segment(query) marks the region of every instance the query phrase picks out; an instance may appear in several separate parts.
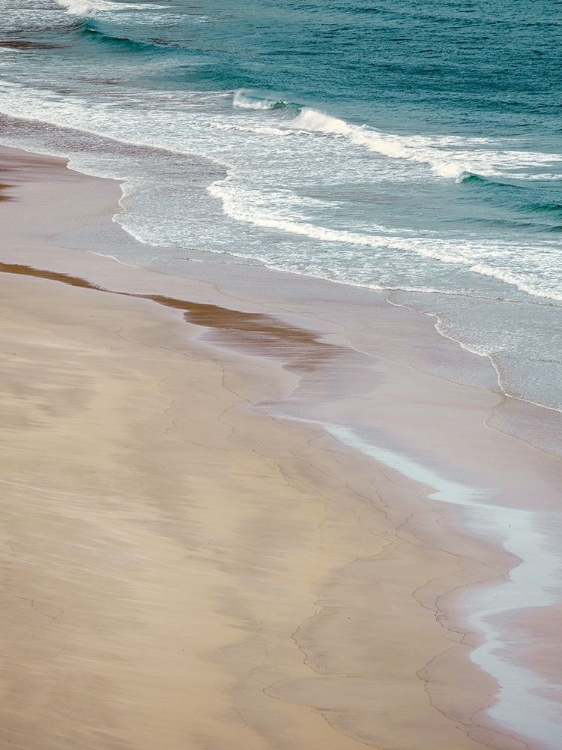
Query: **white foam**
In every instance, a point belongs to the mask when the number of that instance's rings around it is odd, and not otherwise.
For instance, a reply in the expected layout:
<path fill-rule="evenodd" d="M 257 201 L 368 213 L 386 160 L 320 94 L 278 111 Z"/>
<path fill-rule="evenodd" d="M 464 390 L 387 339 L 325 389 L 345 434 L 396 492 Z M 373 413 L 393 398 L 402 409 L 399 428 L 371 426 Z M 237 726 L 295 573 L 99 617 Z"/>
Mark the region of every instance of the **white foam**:
<path fill-rule="evenodd" d="M 512 170 L 562 162 L 562 155 L 510 150 L 497 151 L 492 149 L 486 150 L 474 148 L 486 144 L 485 139 L 467 139 L 444 137 L 401 136 L 382 132 L 366 126 L 355 125 L 310 108 L 306 108 L 292 121 L 292 127 L 302 130 L 347 138 L 354 144 L 390 158 L 407 160 L 428 165 L 433 173 L 440 177 L 460 181 L 468 174 L 477 174 L 496 177 Z"/>
<path fill-rule="evenodd" d="M 232 103 L 235 108 L 255 110 L 271 110 L 280 104 L 279 100 L 262 99 L 250 96 L 241 89 L 234 94 Z"/>
<path fill-rule="evenodd" d="M 154 9 L 161 9 L 165 7 L 161 5 L 142 3 L 126 3 L 112 2 L 109 0 L 56 0 L 57 4 L 65 8 L 68 13 L 72 15 L 85 16 L 105 11 L 118 11 L 124 9 L 133 10 Z"/>
<path fill-rule="evenodd" d="M 530 283 L 524 272 L 519 274 L 502 267 L 494 267 L 485 263 L 478 263 L 471 266 L 472 271 L 481 275 L 492 277 L 504 282 L 515 287 L 524 292 L 533 296 L 551 300 L 562 301 L 562 291 L 557 291 L 560 287 L 560 278 L 557 273 L 551 280 L 551 284 L 546 278 L 533 278 L 532 282 Z M 515 252 L 518 249 L 514 247 Z"/>
<path fill-rule="evenodd" d="M 536 297 L 562 301 L 559 276 L 562 272 L 559 250 L 545 240 L 523 244 L 465 236 L 439 236 L 434 233 L 387 227 L 369 221 L 361 231 L 345 227 L 346 218 L 341 213 L 343 226 L 333 226 L 329 204 L 315 206 L 307 214 L 304 199 L 287 191 L 281 196 L 271 186 L 301 179 L 302 159 L 324 180 L 332 162 L 341 173 L 345 168 L 346 143 L 337 143 L 337 149 L 326 149 L 316 134 L 342 139 L 352 138 L 384 149 L 398 158 L 419 161 L 433 142 L 428 156 L 438 154 L 442 168 L 446 151 L 458 153 L 472 145 L 483 147 L 482 139 L 404 137 L 380 133 L 307 109 L 291 121 L 275 120 L 277 127 L 259 124 L 259 118 L 239 112 L 235 122 L 221 116 L 210 117 L 203 114 L 203 107 L 190 107 L 190 92 L 186 92 L 180 105 L 165 94 L 156 100 L 158 105 L 148 110 L 133 97 L 123 94 L 122 107 L 99 105 L 76 96 L 70 97 L 1 81 L 0 86 L 0 110 L 12 116 L 45 122 L 109 138 L 125 143 L 166 149 L 170 153 L 199 154 L 231 169 L 231 180 L 215 184 L 208 189 L 212 196 L 221 200 L 224 212 L 236 221 L 332 244 L 330 251 L 321 257 L 304 244 L 300 252 L 312 254 L 307 267 L 315 275 L 335 280 L 336 272 L 344 283 L 367 286 L 380 285 L 379 262 L 407 264 L 418 274 L 414 255 L 464 267 L 481 276 L 493 277 Z M 171 215 L 173 243 L 185 242 L 185 232 L 176 212 Z M 373 172 L 394 179 L 397 169 L 384 160 Z M 300 138 L 285 139 L 272 148 L 272 140 L 279 134 L 304 134 L 312 143 L 302 143 Z M 292 270 L 292 259 L 272 259 L 268 262 Z M 232 140 L 221 139 L 214 129 L 233 129 Z M 377 256 L 353 252 L 353 248 L 374 248 Z M 409 179 L 410 167 L 399 174 L 400 179 Z M 224 99 L 224 93 L 212 93 L 211 97 Z M 264 161 L 265 148 L 272 165 Z M 410 280 L 417 282 L 421 277 L 417 275 Z M 421 170 L 415 179 L 424 178 Z"/>
<path fill-rule="evenodd" d="M 286 191 L 270 191 L 266 196 L 263 192 L 240 188 L 227 181 L 213 183 L 208 188 L 208 193 L 222 201 L 224 211 L 233 218 L 258 226 L 282 231 L 324 241 L 374 247 L 381 246 L 381 240 L 370 235 L 343 230 L 333 229 L 310 223 L 301 210 L 314 203 L 312 199 L 305 200 Z M 409 230 L 395 230 L 372 223 L 371 228 L 386 234 L 396 231 L 407 234 Z M 271 208 L 272 198 L 282 205 L 276 210 Z"/>
<path fill-rule="evenodd" d="M 512 243 L 481 244 L 468 239 L 450 240 L 435 236 L 429 232 L 424 236 L 411 230 L 391 228 L 372 223 L 369 230 L 378 234 L 370 234 L 330 228 L 308 221 L 305 215 L 299 215 L 301 206 L 295 196 L 291 196 L 289 191 L 273 193 L 243 188 L 228 179 L 209 186 L 208 190 L 211 195 L 221 200 L 225 213 L 233 219 L 260 227 L 298 235 L 323 242 L 368 247 L 383 251 L 393 250 L 403 254 L 414 253 L 422 257 L 453 265 L 467 266 L 473 273 L 496 278 L 533 296 L 562 301 L 562 296 L 556 275 L 548 276 L 545 268 L 542 275 L 529 276 L 529 264 L 520 271 L 507 269 L 500 265 L 494 266 L 493 261 L 500 263 L 504 258 L 509 259 L 513 254 L 531 258 L 530 247 L 519 247 Z M 362 282 L 354 274 L 356 270 L 354 265 L 350 264 L 346 281 L 350 283 Z M 554 245 L 550 252 L 552 269 L 559 267 L 558 250 Z M 547 247 L 536 248 L 535 258 L 546 258 Z"/>
<path fill-rule="evenodd" d="M 511 625 L 502 626 L 502 614 L 559 604 L 562 598 L 562 554 L 557 543 L 548 534 L 562 523 L 560 514 L 512 508 L 490 504 L 491 491 L 466 486 L 451 480 L 420 461 L 364 440 L 353 429 L 329 423 L 300 418 L 296 421 L 319 425 L 338 441 L 371 457 L 412 480 L 433 488 L 434 492 L 428 495 L 430 499 L 463 507 L 469 527 L 479 536 L 494 541 L 521 561 L 510 572 L 508 578 L 480 588 L 471 596 L 466 608 L 468 623 L 484 637 L 484 643 L 471 652 L 470 659 L 494 678 L 499 686 L 495 702 L 486 712 L 500 724 L 540 743 L 547 750 L 559 750 L 562 733 L 562 717 L 557 695 L 562 686 L 562 682 L 552 683 L 515 661 L 518 649 L 530 645 L 524 640 L 518 640 Z"/>
<path fill-rule="evenodd" d="M 261 135 L 288 137 L 296 135 L 295 133 L 289 130 L 263 125 L 244 125 L 232 123 L 217 122 L 213 122 L 210 126 L 213 130 L 233 131 L 258 134 Z"/>

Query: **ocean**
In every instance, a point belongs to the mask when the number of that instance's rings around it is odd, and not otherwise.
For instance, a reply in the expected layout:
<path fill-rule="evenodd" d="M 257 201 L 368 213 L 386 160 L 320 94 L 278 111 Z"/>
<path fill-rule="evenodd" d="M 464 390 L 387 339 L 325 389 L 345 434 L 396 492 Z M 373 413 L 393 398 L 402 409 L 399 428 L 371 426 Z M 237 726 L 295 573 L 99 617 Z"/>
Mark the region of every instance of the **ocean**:
<path fill-rule="evenodd" d="M 121 260 L 187 276 L 192 253 L 214 254 L 218 261 L 236 260 L 353 286 L 387 290 L 389 301 L 434 316 L 438 330 L 469 350 L 492 359 L 504 392 L 553 409 L 562 409 L 562 4 L 554 0 L 433 1 L 391 0 L 298 0 L 119 2 L 101 0 L 0 0 L 0 141 L 12 145 L 71 158 L 71 166 L 83 172 L 117 178 L 123 185 L 122 211 L 115 218 L 137 241 Z"/>

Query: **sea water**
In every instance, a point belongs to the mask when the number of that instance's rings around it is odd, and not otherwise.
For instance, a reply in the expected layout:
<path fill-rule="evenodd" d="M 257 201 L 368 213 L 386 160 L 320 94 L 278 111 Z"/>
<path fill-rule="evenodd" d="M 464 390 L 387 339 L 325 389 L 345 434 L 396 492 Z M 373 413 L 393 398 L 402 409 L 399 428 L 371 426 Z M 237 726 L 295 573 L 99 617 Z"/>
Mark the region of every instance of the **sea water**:
<path fill-rule="evenodd" d="M 194 249 L 346 284 L 391 290 L 390 300 L 436 316 L 439 330 L 471 350 L 492 358 L 505 392 L 548 407 L 562 409 L 562 55 L 562 4 L 556 0 L 433 0 L 422 2 L 411 0 L 297 0 L 117 2 L 105 0 L 0 0 L 0 138 L 5 143 L 70 155 L 73 167 L 123 181 L 123 213 L 116 219 L 139 241 L 137 262 L 164 270 Z"/>

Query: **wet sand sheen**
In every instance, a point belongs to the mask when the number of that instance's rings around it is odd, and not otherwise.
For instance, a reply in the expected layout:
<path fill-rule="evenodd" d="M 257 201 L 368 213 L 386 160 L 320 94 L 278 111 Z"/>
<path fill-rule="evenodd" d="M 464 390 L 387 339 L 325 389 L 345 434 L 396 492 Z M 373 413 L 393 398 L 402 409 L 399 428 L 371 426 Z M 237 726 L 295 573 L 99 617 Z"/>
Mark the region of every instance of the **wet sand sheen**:
<path fill-rule="evenodd" d="M 250 313 L 160 295 L 113 292 L 79 277 L 12 263 L 1 264 L 3 295 L 0 349 L 6 362 L 2 372 L 3 512 L 6 523 L 6 555 L 0 635 L 3 657 L 0 731 L 7 742 L 27 750 L 195 748 L 264 748 L 460 750 L 485 746 L 521 750 L 525 744 L 493 728 L 481 713 L 497 686 L 467 659 L 473 641 L 440 606 L 446 593 L 506 574 L 514 560 L 443 525 L 446 511 L 419 500 L 425 489 L 329 439 L 320 429 L 275 421 L 246 408 L 283 391 L 278 361 L 301 375 L 344 359 L 345 349 L 267 314 Z M 207 331 L 204 338 L 237 351 L 236 358 L 186 336 L 194 325 Z M 257 354 L 267 354 L 274 366 L 256 365 Z"/>

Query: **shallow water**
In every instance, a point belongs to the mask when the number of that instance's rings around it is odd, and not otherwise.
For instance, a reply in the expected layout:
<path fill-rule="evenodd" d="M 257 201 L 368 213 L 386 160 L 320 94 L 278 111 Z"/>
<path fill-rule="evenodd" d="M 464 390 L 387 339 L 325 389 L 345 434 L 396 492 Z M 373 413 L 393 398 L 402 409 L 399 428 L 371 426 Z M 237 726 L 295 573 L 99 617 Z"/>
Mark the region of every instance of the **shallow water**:
<path fill-rule="evenodd" d="M 417 459 L 383 447 L 363 436 L 355 429 L 327 422 L 304 419 L 300 421 L 319 425 L 340 442 L 376 459 L 380 463 L 415 481 L 436 489 L 428 498 L 461 508 L 463 512 L 463 527 L 478 537 L 498 543 L 519 560 L 506 578 L 476 589 L 464 603 L 463 613 L 471 628 L 483 637 L 482 643 L 471 651 L 470 659 L 496 680 L 499 686 L 494 703 L 485 712 L 501 725 L 512 729 L 549 750 L 558 750 L 562 731 L 559 700 L 560 680 L 555 684 L 537 674 L 520 660 L 519 655 L 532 641 L 524 630 L 515 628 L 508 615 L 530 612 L 535 608 L 554 606 L 561 600 L 562 557 L 559 552 L 560 516 L 541 510 L 507 507 L 493 503 L 496 492 L 491 489 L 464 485 L 454 481 Z"/>

